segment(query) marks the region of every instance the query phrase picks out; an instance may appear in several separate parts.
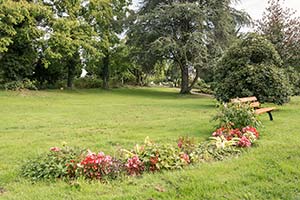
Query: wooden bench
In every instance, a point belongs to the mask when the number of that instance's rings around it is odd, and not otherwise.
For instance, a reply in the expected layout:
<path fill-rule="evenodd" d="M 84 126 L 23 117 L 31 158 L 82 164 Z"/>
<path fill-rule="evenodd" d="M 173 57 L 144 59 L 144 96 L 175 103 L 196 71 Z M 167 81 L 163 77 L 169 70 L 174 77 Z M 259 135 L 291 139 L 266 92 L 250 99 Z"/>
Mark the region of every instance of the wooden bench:
<path fill-rule="evenodd" d="M 259 115 L 259 114 L 268 113 L 270 120 L 273 121 L 272 113 L 271 112 L 277 108 L 274 107 L 260 108 L 260 103 L 254 95 L 253 97 L 249 97 L 239 98 L 231 99 L 231 102 L 234 103 L 249 103 L 251 104 L 249 105 L 255 109 L 255 113 Z"/>

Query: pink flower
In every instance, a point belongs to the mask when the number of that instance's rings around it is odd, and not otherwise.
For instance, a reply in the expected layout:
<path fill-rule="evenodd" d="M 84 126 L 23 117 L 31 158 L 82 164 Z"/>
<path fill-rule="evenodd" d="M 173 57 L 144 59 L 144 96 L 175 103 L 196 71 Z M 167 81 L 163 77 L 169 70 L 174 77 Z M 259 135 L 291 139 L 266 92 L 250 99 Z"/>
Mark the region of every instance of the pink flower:
<path fill-rule="evenodd" d="M 52 147 L 51 146 L 50 151 L 56 152 L 59 152 L 61 149 L 58 147 Z"/>
<path fill-rule="evenodd" d="M 185 152 L 185 154 L 181 155 L 181 159 L 185 160 L 187 162 L 185 163 L 190 163 L 189 154 L 188 156 Z"/>
<path fill-rule="evenodd" d="M 247 137 L 244 136 L 243 135 L 238 143 L 239 146 L 242 147 L 250 147 L 251 146 L 251 142 L 250 141 Z"/>

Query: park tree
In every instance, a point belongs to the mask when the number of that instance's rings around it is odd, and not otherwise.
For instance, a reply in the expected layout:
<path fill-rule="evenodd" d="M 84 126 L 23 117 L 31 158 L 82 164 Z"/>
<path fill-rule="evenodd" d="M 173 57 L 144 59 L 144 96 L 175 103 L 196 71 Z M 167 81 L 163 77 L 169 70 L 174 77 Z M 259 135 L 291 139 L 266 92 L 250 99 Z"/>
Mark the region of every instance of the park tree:
<path fill-rule="evenodd" d="M 49 33 L 49 37 L 46 42 L 44 49 L 44 56 L 50 65 L 50 67 L 55 67 L 59 66 L 64 68 L 65 73 L 67 76 L 67 87 L 72 88 L 75 75 L 82 66 L 82 62 L 87 57 L 92 55 L 95 56 L 102 56 L 103 54 L 99 51 L 95 45 L 97 41 L 97 33 L 90 25 L 87 20 L 86 13 L 89 13 L 86 9 L 87 6 L 80 0 L 73 1 L 69 0 L 48 0 L 43 3 L 51 8 L 54 20 L 52 21 Z M 106 15 L 106 10 L 103 10 L 102 14 Z"/>
<path fill-rule="evenodd" d="M 215 72 L 215 81 L 216 85 L 215 90 L 215 95 L 218 100 L 228 102 L 230 99 L 240 97 L 255 96 L 262 102 L 270 102 L 278 104 L 288 103 L 291 92 L 291 88 L 288 82 L 284 71 L 281 67 L 283 63 L 278 53 L 271 42 L 262 36 L 252 33 L 245 36 L 229 48 L 221 59 Z"/>
<path fill-rule="evenodd" d="M 92 56 L 88 58 L 91 60 L 93 65 L 97 65 L 103 82 L 103 88 L 108 90 L 109 86 L 110 72 L 112 67 L 112 63 L 114 63 L 113 59 L 117 57 L 113 54 L 117 54 L 123 49 L 122 44 L 122 34 L 124 30 L 124 22 L 126 18 L 128 11 L 128 7 L 131 2 L 130 0 L 90 0 L 85 7 L 86 11 L 84 16 L 90 26 L 95 30 L 96 34 L 95 38 L 96 38 L 95 44 L 96 48 L 104 55 L 102 57 L 96 56 Z"/>
<path fill-rule="evenodd" d="M 180 68 L 181 80 L 181 89 L 180 93 L 184 94 L 189 93 L 199 76 L 200 70 L 209 67 L 210 63 L 210 59 L 215 59 L 228 45 L 233 40 L 237 33 L 238 27 L 248 21 L 249 19 L 245 13 L 238 11 L 231 7 L 231 1 L 203 0 L 184 1 L 172 0 L 144 0 L 141 7 L 132 20 L 132 23 L 128 32 L 129 40 L 129 44 L 135 46 L 137 52 L 136 61 L 142 65 L 146 65 L 148 69 L 154 67 L 157 62 L 164 60 L 170 60 Z M 195 75 L 193 80 L 189 80 L 191 74 L 195 69 Z"/>
<path fill-rule="evenodd" d="M 262 34 L 268 38 L 273 44 L 283 60 L 285 66 L 292 66 L 300 69 L 300 17 L 295 16 L 295 10 L 283 7 L 282 4 L 284 4 L 284 0 L 269 0 L 269 5 L 264 13 L 262 19 L 258 21 L 258 26 L 257 28 L 258 32 Z"/>
<path fill-rule="evenodd" d="M 0 6 L 0 70 L 4 77 L 5 82 L 12 81 L 21 80 L 25 78 L 30 78 L 34 72 L 34 67 L 38 60 L 39 55 L 38 52 L 46 32 L 43 27 L 47 26 L 51 17 L 51 12 L 44 6 L 38 2 L 34 3 L 30 1 L 19 0 L 21 1 L 2 0 Z"/>

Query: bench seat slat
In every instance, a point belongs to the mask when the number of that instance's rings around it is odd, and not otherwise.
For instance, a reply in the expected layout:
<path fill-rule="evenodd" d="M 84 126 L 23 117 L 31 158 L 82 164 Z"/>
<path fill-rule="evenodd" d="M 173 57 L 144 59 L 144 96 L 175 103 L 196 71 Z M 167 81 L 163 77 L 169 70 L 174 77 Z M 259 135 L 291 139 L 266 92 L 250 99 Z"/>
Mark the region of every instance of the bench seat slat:
<path fill-rule="evenodd" d="M 260 107 L 260 103 L 258 102 L 254 102 L 249 105 L 253 108 L 259 108 Z"/>
<path fill-rule="evenodd" d="M 256 114 L 260 114 L 265 113 L 272 111 L 276 109 L 275 107 L 271 107 L 267 108 L 263 108 L 257 109 L 255 110 Z"/>

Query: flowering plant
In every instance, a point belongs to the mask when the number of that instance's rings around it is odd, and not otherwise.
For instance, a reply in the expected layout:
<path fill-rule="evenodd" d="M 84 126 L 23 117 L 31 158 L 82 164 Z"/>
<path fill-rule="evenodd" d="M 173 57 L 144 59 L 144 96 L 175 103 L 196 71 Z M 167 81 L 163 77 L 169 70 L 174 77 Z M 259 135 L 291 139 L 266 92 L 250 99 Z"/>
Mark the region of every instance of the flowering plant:
<path fill-rule="evenodd" d="M 142 175 L 145 171 L 152 172 L 163 170 L 168 170 L 181 169 L 186 166 L 199 161 L 207 161 L 222 160 L 231 156 L 239 155 L 242 151 L 237 147 L 250 147 L 259 138 L 259 134 L 256 128 L 249 126 L 239 129 L 234 129 L 229 126 L 218 129 L 212 133 L 211 141 L 197 144 L 191 138 L 185 137 L 180 137 L 177 144 L 161 144 L 155 143 L 146 138 L 143 145 L 136 145 L 134 149 L 130 150 L 122 150 L 123 157 L 119 160 L 103 153 L 104 152 L 95 153 L 89 150 L 79 150 L 64 146 L 63 148 L 55 147 L 51 147 L 49 152 L 35 159 L 32 159 L 25 163 L 22 169 L 23 176 L 32 178 L 33 180 L 42 179 L 54 179 L 58 178 L 65 179 L 74 179 L 81 176 L 87 179 L 98 180 L 103 182 L 108 179 L 115 179 L 125 174 L 133 176 Z"/>
<path fill-rule="evenodd" d="M 256 128 L 249 126 L 248 126 L 241 129 L 234 129 L 222 127 L 218 129 L 214 132 L 212 134 L 213 137 L 210 138 L 218 148 L 224 148 L 228 146 L 251 147 L 250 146 L 259 138 L 259 134 Z"/>
<path fill-rule="evenodd" d="M 112 157 L 104 154 L 103 152 L 100 152 L 97 154 L 94 153 L 89 150 L 86 156 L 78 165 L 81 170 L 81 172 L 84 176 L 85 177 L 91 179 L 102 179 L 103 176 L 107 175 L 111 172 L 111 168 L 113 163 Z"/>
<path fill-rule="evenodd" d="M 219 112 L 212 119 L 218 122 L 218 127 L 227 127 L 229 126 L 234 129 L 236 128 L 241 129 L 249 125 L 255 127 L 257 127 L 261 125 L 261 123 L 258 119 L 254 109 L 249 105 L 251 104 L 241 103 L 224 103 L 219 105 Z"/>
<path fill-rule="evenodd" d="M 144 164 L 138 157 L 138 156 L 134 155 L 136 156 L 132 156 L 134 157 L 128 159 L 126 164 L 125 165 L 127 171 L 129 175 L 138 175 L 142 174 L 142 173 L 144 170 L 145 169 Z"/>

